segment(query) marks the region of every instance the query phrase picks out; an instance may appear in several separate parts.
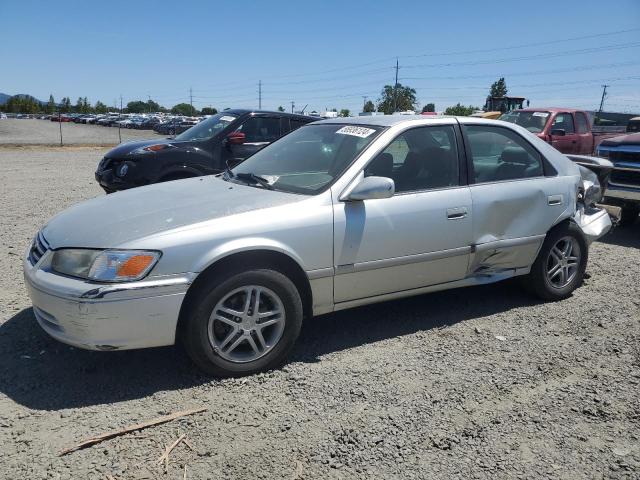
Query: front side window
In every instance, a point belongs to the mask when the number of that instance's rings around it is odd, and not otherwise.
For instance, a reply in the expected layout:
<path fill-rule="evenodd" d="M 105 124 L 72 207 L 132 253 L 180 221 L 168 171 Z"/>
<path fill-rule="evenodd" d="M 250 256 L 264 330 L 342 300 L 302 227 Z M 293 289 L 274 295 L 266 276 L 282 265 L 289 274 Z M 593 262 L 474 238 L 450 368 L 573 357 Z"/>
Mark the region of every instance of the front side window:
<path fill-rule="evenodd" d="M 231 170 L 231 174 L 225 174 L 225 180 L 246 183 L 256 187 L 269 188 L 282 191 L 312 195 L 322 191 L 345 171 L 345 170 L 378 135 L 382 127 L 338 124 L 313 124 L 299 128 L 275 142 L 265 147 Z"/>
<path fill-rule="evenodd" d="M 532 146 L 516 133 L 506 128 L 478 125 L 470 125 L 465 128 L 471 152 L 473 170 L 472 177 L 475 183 L 491 182 L 521 179 L 544 176 L 541 156 Z"/>
<path fill-rule="evenodd" d="M 365 169 L 365 176 L 379 176 L 394 179 L 396 193 L 451 187 L 459 185 L 459 167 L 455 133 L 452 126 L 430 126 L 415 128 L 404 132 L 393 140 L 386 149 L 375 157 Z"/>
<path fill-rule="evenodd" d="M 236 130 L 245 134 L 245 143 L 255 143 L 272 142 L 280 137 L 280 119 L 273 117 L 251 117 Z"/>
<path fill-rule="evenodd" d="M 555 118 L 552 125 L 552 130 L 557 129 L 563 129 L 565 132 L 565 134 L 571 134 L 575 133 L 573 117 L 570 113 L 559 113 Z"/>

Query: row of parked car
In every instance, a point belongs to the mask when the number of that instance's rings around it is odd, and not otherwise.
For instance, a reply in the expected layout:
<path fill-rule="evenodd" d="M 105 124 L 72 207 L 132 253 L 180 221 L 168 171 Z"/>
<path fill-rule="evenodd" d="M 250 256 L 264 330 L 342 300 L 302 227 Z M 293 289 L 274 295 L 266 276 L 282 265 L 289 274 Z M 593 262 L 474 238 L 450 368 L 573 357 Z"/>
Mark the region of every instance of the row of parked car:
<path fill-rule="evenodd" d="M 108 113 L 110 114 L 66 114 L 41 116 L 37 118 L 48 119 L 53 122 L 71 122 L 83 124 L 93 124 L 103 126 L 114 126 L 122 128 L 137 129 L 145 129 L 157 131 L 158 133 L 171 135 L 180 133 L 208 117 L 192 117 L 157 115 L 131 114 Z"/>

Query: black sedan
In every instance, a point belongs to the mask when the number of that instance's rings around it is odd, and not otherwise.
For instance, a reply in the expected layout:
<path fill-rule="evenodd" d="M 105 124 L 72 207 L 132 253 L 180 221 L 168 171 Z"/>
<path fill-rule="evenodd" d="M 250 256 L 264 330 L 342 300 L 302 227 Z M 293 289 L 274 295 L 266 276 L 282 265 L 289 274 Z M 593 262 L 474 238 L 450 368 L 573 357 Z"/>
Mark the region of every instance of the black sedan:
<path fill-rule="evenodd" d="M 109 151 L 99 164 L 94 177 L 107 193 L 149 184 L 197 176 L 220 173 L 227 165 L 234 166 L 273 141 L 305 124 L 320 118 L 276 112 L 241 110 L 237 109 L 221 112 L 193 126 L 173 139 L 137 141 L 122 144 Z"/>

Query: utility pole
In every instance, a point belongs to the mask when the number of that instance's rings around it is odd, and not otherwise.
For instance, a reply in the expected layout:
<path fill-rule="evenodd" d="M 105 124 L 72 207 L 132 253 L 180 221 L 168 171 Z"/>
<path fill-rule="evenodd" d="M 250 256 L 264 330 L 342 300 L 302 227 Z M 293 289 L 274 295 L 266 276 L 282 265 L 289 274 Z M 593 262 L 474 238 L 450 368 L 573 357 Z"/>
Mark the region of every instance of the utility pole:
<path fill-rule="evenodd" d="M 363 100 L 363 113 L 365 110 L 366 104 L 368 97 L 369 96 L 362 96 Z"/>
<path fill-rule="evenodd" d="M 603 89 L 601 100 L 599 108 L 598 113 L 601 113 L 603 108 L 604 102 L 604 100 L 606 96 L 606 89 L 610 86 L 608 85 L 602 85 Z"/>
<path fill-rule="evenodd" d="M 148 96 L 148 101 L 149 113 L 151 113 L 151 98 L 149 94 Z"/>
<path fill-rule="evenodd" d="M 192 90 L 191 86 L 189 90 L 190 102 L 190 106 L 191 116 L 193 116 L 193 99 Z"/>
<path fill-rule="evenodd" d="M 123 142 L 122 141 L 121 138 L 121 134 L 122 108 L 123 102 L 122 93 L 120 96 L 120 116 L 118 120 L 118 127 L 119 143 Z"/>
<path fill-rule="evenodd" d="M 294 101 L 289 102 L 291 103 L 291 112 L 293 115 L 294 111 L 294 107 L 295 105 Z"/>
<path fill-rule="evenodd" d="M 393 112 L 394 114 L 397 110 L 397 97 L 398 77 L 398 69 L 399 71 L 398 57 L 396 60 L 395 72 L 395 76 L 394 95 L 394 105 Z"/>
<path fill-rule="evenodd" d="M 261 80 L 259 80 L 258 86 L 259 104 L 259 110 L 262 110 L 262 89 Z"/>

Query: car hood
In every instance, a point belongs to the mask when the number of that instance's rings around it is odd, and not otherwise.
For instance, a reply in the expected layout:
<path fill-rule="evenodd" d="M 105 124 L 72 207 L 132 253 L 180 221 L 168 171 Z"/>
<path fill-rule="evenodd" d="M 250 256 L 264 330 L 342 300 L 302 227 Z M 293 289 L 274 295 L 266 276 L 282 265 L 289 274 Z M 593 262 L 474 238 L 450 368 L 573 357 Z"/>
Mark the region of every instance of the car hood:
<path fill-rule="evenodd" d="M 227 182 L 218 177 L 205 176 L 150 185 L 95 198 L 73 206 L 51 219 L 42 230 L 43 235 L 52 248 L 71 247 L 100 248 L 114 248 L 127 242 L 143 238 L 153 234 L 205 221 L 250 211 L 272 207 L 303 200 L 304 196 L 270 190 Z"/>
<path fill-rule="evenodd" d="M 640 146 L 640 133 L 634 133 L 608 138 L 603 140 L 600 145 L 612 146 L 627 145 L 633 145 Z"/>
<path fill-rule="evenodd" d="M 164 144 L 169 144 L 177 146 L 181 146 L 190 143 L 188 142 L 181 142 L 170 139 L 149 139 L 151 140 L 132 141 L 120 144 L 105 154 L 105 158 L 114 158 L 121 159 L 135 150 L 146 146 Z"/>

